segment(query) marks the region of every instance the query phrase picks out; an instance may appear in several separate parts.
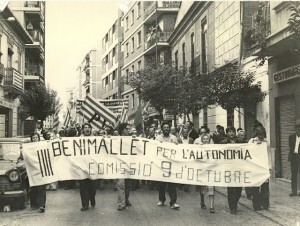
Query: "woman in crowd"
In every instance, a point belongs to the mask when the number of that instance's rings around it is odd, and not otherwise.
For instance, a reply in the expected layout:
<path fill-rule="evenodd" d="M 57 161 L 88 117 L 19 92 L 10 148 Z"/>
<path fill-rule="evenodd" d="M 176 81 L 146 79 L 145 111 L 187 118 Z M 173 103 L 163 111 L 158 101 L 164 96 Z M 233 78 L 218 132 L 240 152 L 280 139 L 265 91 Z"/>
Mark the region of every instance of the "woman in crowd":
<path fill-rule="evenodd" d="M 39 212 L 41 213 L 45 212 L 46 196 L 46 185 L 40 185 L 38 186 L 34 186 L 30 187 L 30 194 L 29 192 L 30 197 L 30 201 L 31 207 L 35 209 L 38 208 Z M 40 135 L 36 132 L 34 132 L 31 136 L 31 142 L 39 142 L 40 140 Z"/>
<path fill-rule="evenodd" d="M 236 214 L 237 212 L 237 207 L 240 197 L 241 197 L 242 187 L 227 187 L 228 197 L 228 202 L 231 214 Z M 224 144 L 230 144 L 239 143 L 239 142 L 236 137 L 236 129 L 232 126 L 230 126 L 226 128 L 227 139 L 226 137 L 221 143 Z"/>
<path fill-rule="evenodd" d="M 260 187 L 252 187 L 252 199 L 253 207 L 255 211 L 258 211 L 262 209 L 268 210 L 269 206 L 269 180 L 265 181 Z M 254 143 L 259 144 L 266 143 L 268 148 L 267 149 L 268 154 L 269 168 L 271 174 L 272 172 L 272 157 L 268 142 L 265 137 L 266 132 L 263 126 L 259 126 L 255 128 L 255 137 L 250 139 L 248 143 Z"/>
<path fill-rule="evenodd" d="M 210 134 L 206 133 L 202 133 L 202 135 L 198 138 L 196 139 L 196 143 L 193 144 L 213 144 L 213 142 L 211 138 Z M 215 213 L 214 204 L 214 187 L 212 186 L 208 186 L 209 201 L 210 203 L 210 213 Z M 206 209 L 206 206 L 204 198 L 205 191 L 207 188 L 206 186 L 199 186 L 200 188 L 201 207 L 202 209 Z M 201 141 L 202 142 L 197 141 L 199 138 Z"/>

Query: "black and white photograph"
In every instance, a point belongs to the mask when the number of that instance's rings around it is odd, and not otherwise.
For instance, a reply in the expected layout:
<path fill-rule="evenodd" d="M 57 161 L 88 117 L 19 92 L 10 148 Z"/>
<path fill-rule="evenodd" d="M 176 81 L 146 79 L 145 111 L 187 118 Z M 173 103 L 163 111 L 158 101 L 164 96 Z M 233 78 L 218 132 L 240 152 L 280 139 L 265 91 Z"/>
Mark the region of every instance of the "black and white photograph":
<path fill-rule="evenodd" d="M 64 0 L 28 1 L 18 0 L 0 0 L 0 226 L 29 226 L 110 225 L 114 226 L 169 225 L 195 226 L 202 225 L 233 225 L 300 226 L 300 1 L 198 1 Z"/>

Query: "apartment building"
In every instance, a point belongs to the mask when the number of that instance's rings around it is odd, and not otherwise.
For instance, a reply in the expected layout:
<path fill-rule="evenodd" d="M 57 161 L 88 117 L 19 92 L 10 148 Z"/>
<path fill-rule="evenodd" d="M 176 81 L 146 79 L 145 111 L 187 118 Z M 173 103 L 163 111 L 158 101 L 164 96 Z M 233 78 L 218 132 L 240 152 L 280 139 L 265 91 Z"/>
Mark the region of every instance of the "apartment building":
<path fill-rule="evenodd" d="M 101 99 L 117 99 L 121 98 L 122 86 L 119 85 L 120 81 L 122 70 L 124 58 L 122 44 L 123 39 L 124 35 L 123 36 L 122 17 L 124 12 L 118 11 L 118 16 L 117 20 L 116 20 L 102 39 L 102 52 L 101 56 L 102 66 L 102 76 Z"/>
<path fill-rule="evenodd" d="M 222 1 L 213 1 L 203 2 L 182 2 L 175 25 L 174 31 L 168 40 L 171 46 L 172 61 L 174 62 L 175 67 L 186 67 L 192 74 L 205 73 L 210 73 L 216 69 L 226 67 L 233 63 L 239 63 L 247 56 L 243 54 L 246 51 L 243 46 L 243 40 L 244 30 L 250 29 L 251 25 L 250 21 L 253 13 L 258 10 L 258 2 Z M 203 125 L 207 125 L 214 132 L 217 124 L 226 127 L 233 124 L 236 128 L 241 127 L 245 129 L 249 137 L 252 136 L 252 125 L 257 118 L 256 109 L 251 109 L 251 114 L 243 109 L 239 109 L 229 112 L 219 106 L 208 106 L 208 107 L 192 114 L 191 117 L 196 129 Z M 249 62 L 248 67 L 253 66 Z"/>
<path fill-rule="evenodd" d="M 30 35 L 33 40 L 33 43 L 25 45 L 25 74 L 24 78 L 25 82 L 25 88 L 28 88 L 33 82 L 37 82 L 45 84 L 45 5 L 46 5 L 45 1 L 10 1 L 9 6 L 15 16 L 20 22 L 23 27 Z"/>
<path fill-rule="evenodd" d="M 0 90 L 0 137 L 12 137 L 23 134 L 23 130 L 22 121 L 19 115 L 19 107 L 20 105 L 18 96 L 24 92 L 24 80 L 26 68 L 25 67 L 25 45 L 34 43 L 33 42 L 32 38 L 17 19 L 9 8 L 10 7 L 5 7 L 0 13 L 0 84 L 1 82 Z"/>
<path fill-rule="evenodd" d="M 170 47 L 167 41 L 173 31 L 177 15 L 181 2 L 175 1 L 161 1 L 157 2 L 151 1 L 136 1 L 131 4 L 128 11 L 124 15 L 122 19 L 123 23 L 124 35 L 123 47 L 124 51 L 124 65 L 122 68 L 122 84 L 124 84 L 124 89 L 121 94 L 122 98 L 129 99 L 129 104 L 128 115 L 129 123 L 137 126 L 142 122 L 139 120 L 135 120 L 135 118 L 141 118 L 136 116 L 141 114 L 140 101 L 137 92 L 130 87 L 126 82 L 133 76 L 136 71 L 143 69 L 152 62 L 163 63 L 168 59 L 170 59 Z"/>

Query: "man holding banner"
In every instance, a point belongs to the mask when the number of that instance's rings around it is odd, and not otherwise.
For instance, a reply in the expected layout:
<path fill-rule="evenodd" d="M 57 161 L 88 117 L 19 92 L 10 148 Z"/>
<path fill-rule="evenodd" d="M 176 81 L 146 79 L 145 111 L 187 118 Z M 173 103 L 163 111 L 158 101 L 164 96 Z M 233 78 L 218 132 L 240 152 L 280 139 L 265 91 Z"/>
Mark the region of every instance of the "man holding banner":
<path fill-rule="evenodd" d="M 165 201 L 166 200 L 165 195 L 166 186 L 168 186 L 168 192 L 171 200 L 169 201 L 171 209 L 178 209 L 180 208 L 179 204 L 176 203 L 177 199 L 176 185 L 175 183 L 159 182 L 158 181 L 159 193 L 159 201 L 157 205 L 159 206 L 163 206 Z M 157 136 L 156 139 L 157 140 L 161 142 L 168 142 L 178 144 L 178 142 L 177 138 L 173 135 L 170 134 L 170 126 L 167 122 L 163 122 L 161 126 L 162 134 Z"/>
<path fill-rule="evenodd" d="M 87 211 L 89 208 L 89 202 L 91 203 L 91 207 L 95 207 L 96 203 L 95 198 L 96 192 L 95 181 L 90 179 L 84 179 L 79 181 L 80 185 L 80 193 L 82 205 L 81 211 Z M 89 123 L 84 123 L 82 126 L 83 137 L 91 136 L 92 131 L 92 127 Z"/>

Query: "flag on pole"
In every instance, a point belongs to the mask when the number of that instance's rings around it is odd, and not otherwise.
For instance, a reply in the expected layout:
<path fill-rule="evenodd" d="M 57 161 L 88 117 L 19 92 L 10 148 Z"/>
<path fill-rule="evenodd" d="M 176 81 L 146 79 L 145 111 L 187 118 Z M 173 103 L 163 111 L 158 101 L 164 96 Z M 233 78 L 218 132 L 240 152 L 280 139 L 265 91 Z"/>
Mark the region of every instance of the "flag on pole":
<path fill-rule="evenodd" d="M 83 100 L 77 99 L 76 102 L 76 114 L 79 114 L 80 110 L 82 106 Z"/>
<path fill-rule="evenodd" d="M 84 119 L 84 121 L 88 121 L 90 123 L 95 127 L 99 129 L 102 128 L 103 124 L 106 122 L 109 124 L 114 125 L 117 119 L 116 115 L 109 109 L 90 95 L 91 94 L 88 94 L 85 99 L 82 103 L 81 111 L 83 115 Z"/>
<path fill-rule="evenodd" d="M 71 110 L 67 109 L 67 115 L 65 117 L 64 124 L 62 125 L 66 126 L 69 126 L 71 117 L 70 116 L 70 111 Z"/>
<path fill-rule="evenodd" d="M 115 123 L 114 128 L 118 128 L 116 127 L 121 123 L 127 122 L 128 120 L 128 105 L 124 104 L 123 105 L 122 110 L 120 115 L 117 116 L 117 119 Z"/>
<path fill-rule="evenodd" d="M 53 129 L 58 130 L 59 124 L 59 116 L 58 115 L 59 111 L 57 109 L 53 116 Z"/>

